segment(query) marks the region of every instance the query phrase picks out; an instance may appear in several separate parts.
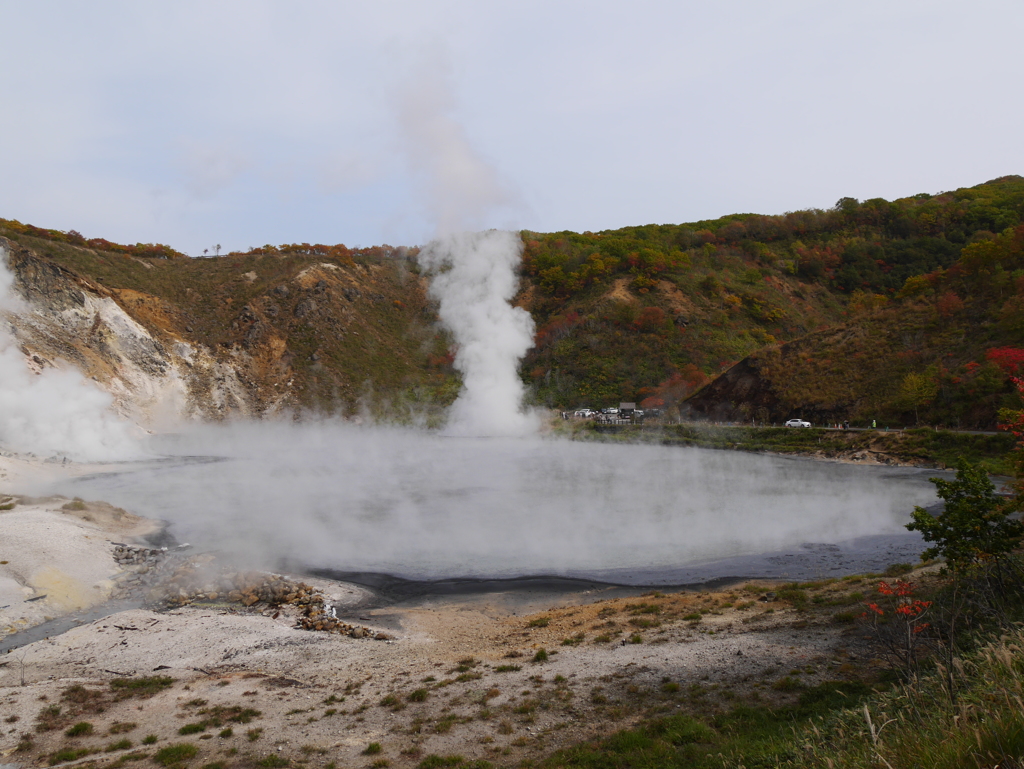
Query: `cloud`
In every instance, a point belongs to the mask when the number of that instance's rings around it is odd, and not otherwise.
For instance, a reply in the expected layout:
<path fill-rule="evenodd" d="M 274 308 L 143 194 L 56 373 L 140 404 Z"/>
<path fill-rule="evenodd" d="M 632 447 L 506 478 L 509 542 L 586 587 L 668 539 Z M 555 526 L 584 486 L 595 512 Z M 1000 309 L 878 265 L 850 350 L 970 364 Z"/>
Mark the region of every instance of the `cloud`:
<path fill-rule="evenodd" d="M 242 248 L 268 242 L 422 242 L 431 234 L 410 190 L 417 185 L 428 216 L 443 222 L 482 199 L 489 204 L 452 229 L 513 225 L 544 231 L 597 230 L 642 223 L 692 221 L 739 211 L 775 213 L 806 206 L 828 206 L 841 195 L 893 197 L 972 184 L 1024 167 L 1018 132 L 1024 109 L 1015 99 L 1016 48 L 1024 17 L 1016 4 L 994 0 L 967 4 L 817 4 L 793 0 L 755 7 L 732 0 L 710 4 L 642 2 L 628 8 L 603 0 L 558 3 L 443 0 L 430 4 L 399 0 L 355 6 L 318 0 L 288 5 L 260 0 L 150 4 L 101 0 L 51 13 L 44 4 L 0 0 L 5 27 L 19 31 L 4 41 L 5 58 L 19 66 L 0 68 L 0 87 L 8 106 L 0 133 L 0 162 L 9 183 L 0 192 L 0 216 L 132 242 L 160 240 L 192 253 L 215 241 Z M 955 110 L 949 105 L 970 92 L 972 110 Z M 985 142 L 977 141 L 979 120 L 985 124 Z"/>
<path fill-rule="evenodd" d="M 192 194 L 201 197 L 210 197 L 227 188 L 252 167 L 253 163 L 249 158 L 224 144 L 213 144 L 197 139 L 182 140 L 178 158 L 178 166 L 185 178 L 186 185 Z"/>
<path fill-rule="evenodd" d="M 315 175 L 318 180 L 320 190 L 327 194 L 336 194 L 360 189 L 380 179 L 384 173 L 382 162 L 366 153 L 338 151 L 322 158 L 316 165 Z"/>

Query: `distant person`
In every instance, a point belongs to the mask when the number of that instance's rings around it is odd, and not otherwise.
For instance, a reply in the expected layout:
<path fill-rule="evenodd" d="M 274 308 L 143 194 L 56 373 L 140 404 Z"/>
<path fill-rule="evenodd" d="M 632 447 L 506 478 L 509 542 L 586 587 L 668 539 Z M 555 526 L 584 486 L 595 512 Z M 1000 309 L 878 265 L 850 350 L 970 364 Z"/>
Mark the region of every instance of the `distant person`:
<path fill-rule="evenodd" d="M 872 429 L 876 429 L 877 425 L 876 424 L 876 420 L 873 419 L 872 422 Z"/>

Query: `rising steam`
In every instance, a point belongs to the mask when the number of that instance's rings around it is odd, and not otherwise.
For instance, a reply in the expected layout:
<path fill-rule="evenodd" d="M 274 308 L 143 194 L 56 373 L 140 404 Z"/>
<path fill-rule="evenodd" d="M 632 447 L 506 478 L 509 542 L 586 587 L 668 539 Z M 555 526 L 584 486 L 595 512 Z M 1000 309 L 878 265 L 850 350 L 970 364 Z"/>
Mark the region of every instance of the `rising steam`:
<path fill-rule="evenodd" d="M 139 456 L 140 451 L 133 434 L 135 428 L 119 419 L 112 410 L 113 397 L 88 382 L 76 369 L 43 369 L 38 375 L 29 368 L 6 318 L 15 314 L 27 314 L 29 310 L 13 290 L 14 276 L 8 268 L 6 250 L 0 247 L 0 442 L 8 449 L 44 456 L 65 456 L 78 461 L 113 461 Z"/>
<path fill-rule="evenodd" d="M 457 347 L 454 365 L 463 375 L 463 389 L 450 411 L 448 429 L 453 435 L 514 436 L 535 432 L 539 419 L 522 408 L 524 386 L 517 373 L 518 362 L 533 343 L 534 324 L 528 312 L 508 304 L 516 289 L 515 267 L 521 255 L 521 239 L 514 233 L 492 230 L 487 232 L 455 234 L 436 239 L 420 252 L 422 265 L 435 272 L 429 292 L 440 301 L 439 317 L 453 334 Z"/>
<path fill-rule="evenodd" d="M 524 387 L 516 372 L 519 361 L 533 343 L 533 323 L 528 313 L 509 304 L 516 290 L 515 268 L 519 264 L 523 245 L 517 233 L 496 230 L 469 232 L 465 230 L 481 227 L 491 213 L 514 202 L 515 197 L 496 171 L 473 147 L 454 115 L 455 101 L 443 57 L 427 55 L 417 69 L 417 77 L 400 93 L 398 114 L 407 156 L 437 228 L 437 237 L 420 252 L 420 262 L 433 277 L 430 294 L 440 302 L 440 320 L 453 334 L 457 347 L 454 366 L 463 374 L 463 389 L 450 412 L 448 432 L 465 436 L 517 436 L 535 432 L 539 420 L 522 408 Z"/>
<path fill-rule="evenodd" d="M 814 578 L 885 566 L 914 558 L 922 548 L 916 534 L 909 552 L 890 549 L 915 505 L 936 501 L 930 470 L 843 465 L 733 452 L 646 445 L 595 444 L 529 437 L 482 440 L 445 436 L 429 431 L 353 424 L 329 419 L 313 423 L 270 421 L 194 426 L 186 432 L 155 438 L 154 450 L 177 459 L 135 464 L 65 482 L 54 489 L 69 496 L 105 500 L 146 516 L 173 522 L 172 532 L 180 539 L 233 553 L 264 569 L 284 559 L 295 564 L 358 572 L 382 572 L 422 579 L 540 575 L 582 576 L 645 584 L 694 580 L 685 567 L 713 560 L 788 549 L 799 551 L 801 543 L 841 543 L 868 535 L 889 537 L 883 546 L 873 546 L 875 562 L 843 560 L 838 547 L 825 547 L 799 572 L 796 558 L 778 556 L 755 571 L 737 566 L 726 575 Z"/>

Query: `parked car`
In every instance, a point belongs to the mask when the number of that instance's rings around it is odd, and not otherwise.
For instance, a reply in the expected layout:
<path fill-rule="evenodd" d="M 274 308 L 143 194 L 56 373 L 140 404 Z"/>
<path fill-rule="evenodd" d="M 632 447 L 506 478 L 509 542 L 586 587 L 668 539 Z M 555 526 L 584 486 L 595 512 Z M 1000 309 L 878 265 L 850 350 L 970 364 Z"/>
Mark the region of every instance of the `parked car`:
<path fill-rule="evenodd" d="M 789 419 L 785 424 L 786 427 L 797 428 L 809 428 L 813 426 L 810 422 L 799 419 Z"/>
<path fill-rule="evenodd" d="M 574 412 L 575 417 L 585 418 L 589 418 L 598 413 L 598 412 L 592 409 L 588 408 L 582 408 L 584 409 L 579 409 Z"/>
<path fill-rule="evenodd" d="M 601 413 L 607 416 L 617 416 L 619 413 L 619 409 L 614 407 L 607 408 L 601 409 Z"/>

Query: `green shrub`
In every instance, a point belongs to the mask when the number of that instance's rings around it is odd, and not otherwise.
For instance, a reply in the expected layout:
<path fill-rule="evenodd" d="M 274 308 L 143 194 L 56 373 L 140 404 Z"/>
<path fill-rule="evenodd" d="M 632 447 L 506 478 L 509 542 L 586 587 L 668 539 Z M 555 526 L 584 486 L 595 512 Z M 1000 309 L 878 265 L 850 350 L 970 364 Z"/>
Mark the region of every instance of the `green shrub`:
<path fill-rule="evenodd" d="M 179 744 L 169 745 L 157 751 L 153 758 L 154 761 L 164 766 L 172 766 L 184 762 L 193 758 L 198 754 L 198 747 L 190 743 L 177 743 Z"/>
<path fill-rule="evenodd" d="M 798 680 L 790 676 L 786 676 L 772 684 L 773 688 L 779 691 L 788 692 L 796 691 L 806 687 Z"/>
<path fill-rule="evenodd" d="M 421 760 L 417 769 L 444 769 L 448 767 L 458 767 L 466 762 L 464 757 L 457 755 L 442 756 L 431 754 Z"/>
<path fill-rule="evenodd" d="M 290 760 L 276 754 L 270 754 L 264 758 L 255 762 L 255 765 L 264 769 L 279 769 L 287 766 L 290 764 Z"/>
<path fill-rule="evenodd" d="M 788 586 L 785 588 L 778 590 L 776 596 L 778 600 L 788 602 L 798 609 L 801 609 L 807 606 L 809 599 L 807 594 L 804 590 L 794 586 Z"/>
<path fill-rule="evenodd" d="M 110 687 L 118 694 L 118 699 L 123 699 L 135 697 L 149 697 L 175 684 L 175 679 L 168 676 L 151 676 L 136 679 L 130 678 L 113 679 L 110 683 Z"/>
<path fill-rule="evenodd" d="M 49 760 L 50 767 L 58 764 L 76 760 L 90 754 L 93 750 L 86 748 L 77 749 L 67 748 L 52 754 Z"/>
<path fill-rule="evenodd" d="M 971 564 L 1004 557 L 1019 546 L 1024 535 L 1024 522 L 1007 517 L 1014 511 L 1014 502 L 1003 500 L 996 496 L 994 487 L 986 472 L 977 466 L 962 460 L 958 463 L 955 480 L 949 481 L 939 478 L 930 479 L 935 486 L 937 495 L 945 501 L 944 510 L 936 517 L 920 507 L 915 507 L 910 524 L 905 527 L 911 531 L 920 531 L 924 540 L 935 544 L 923 552 L 922 559 L 943 558 L 952 570 L 960 570 Z"/>

